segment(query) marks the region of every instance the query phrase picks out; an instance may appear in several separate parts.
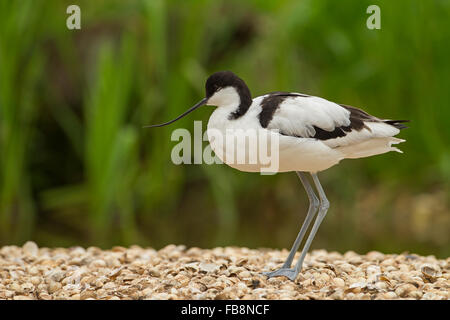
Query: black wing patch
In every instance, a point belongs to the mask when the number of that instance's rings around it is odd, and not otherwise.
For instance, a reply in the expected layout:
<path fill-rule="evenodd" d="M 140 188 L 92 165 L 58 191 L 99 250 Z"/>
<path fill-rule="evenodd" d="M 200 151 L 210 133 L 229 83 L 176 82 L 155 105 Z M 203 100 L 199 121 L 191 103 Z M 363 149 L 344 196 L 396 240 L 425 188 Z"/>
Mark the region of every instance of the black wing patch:
<path fill-rule="evenodd" d="M 350 132 L 354 130 L 356 131 L 360 131 L 365 128 L 371 131 L 371 129 L 366 126 L 364 122 L 376 122 L 381 120 L 371 115 L 360 109 L 350 106 L 340 104 L 340 106 L 351 112 L 350 113 L 350 125 L 346 126 L 335 127 L 335 129 L 331 131 L 325 130 L 316 126 L 312 126 L 315 130 L 315 134 L 312 138 L 320 140 L 324 140 L 333 139 L 346 136 Z"/>
<path fill-rule="evenodd" d="M 345 126 L 337 127 L 332 131 L 328 131 L 315 126 L 312 127 L 314 128 L 316 133 L 315 134 L 312 138 L 314 138 L 320 140 L 324 140 L 333 139 L 346 136 L 347 132 L 351 132 L 352 130 L 351 125 L 349 126 Z"/>
<path fill-rule="evenodd" d="M 281 104 L 286 98 L 298 96 L 305 97 L 310 97 L 304 94 L 296 93 L 282 92 L 278 91 L 276 92 L 272 92 L 268 94 L 261 102 L 262 111 L 259 115 L 259 119 L 260 123 L 263 128 L 267 128 L 267 127 L 272 119 L 274 114 Z"/>
<path fill-rule="evenodd" d="M 337 127 L 332 131 L 328 131 L 315 126 L 313 126 L 316 132 L 313 137 L 320 140 L 324 140 L 333 139 L 346 136 L 348 132 L 355 131 L 360 131 L 365 128 L 370 131 L 372 130 L 367 126 L 366 126 L 365 122 L 382 122 L 393 126 L 399 129 L 408 128 L 401 123 L 405 122 L 409 122 L 409 120 L 382 120 L 376 117 L 371 115 L 364 111 L 358 108 L 346 105 L 341 104 L 339 105 L 350 111 L 350 125 Z"/>
<path fill-rule="evenodd" d="M 380 122 L 388 124 L 393 126 L 398 129 L 402 129 L 409 128 L 401 123 L 410 122 L 410 120 L 382 120 L 378 118 L 373 116 L 362 110 L 351 106 L 341 104 L 339 105 L 345 108 L 351 112 L 350 119 L 352 127 L 359 131 L 363 128 L 370 130 L 367 126 L 365 126 L 364 122 Z"/>
<path fill-rule="evenodd" d="M 401 129 L 405 129 L 409 127 L 402 124 L 403 123 L 410 122 L 410 120 L 384 120 L 384 123 L 390 124 L 391 125 L 401 130 Z"/>

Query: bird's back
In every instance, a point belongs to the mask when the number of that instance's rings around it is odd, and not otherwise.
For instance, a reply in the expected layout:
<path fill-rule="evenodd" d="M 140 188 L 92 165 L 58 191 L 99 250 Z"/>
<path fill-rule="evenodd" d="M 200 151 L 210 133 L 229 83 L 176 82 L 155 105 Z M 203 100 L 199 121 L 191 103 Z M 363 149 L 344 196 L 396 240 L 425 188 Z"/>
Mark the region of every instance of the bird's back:
<path fill-rule="evenodd" d="M 358 108 L 335 103 L 322 98 L 297 93 L 275 92 L 255 99 L 261 107 L 259 118 L 261 126 L 267 129 L 277 129 L 282 136 L 294 138 L 289 140 L 285 139 L 286 143 L 295 144 L 297 149 L 301 149 L 303 145 L 310 147 L 314 145 L 321 151 L 318 156 L 325 157 L 324 148 L 328 150 L 330 157 L 340 157 L 334 164 L 345 158 L 355 158 L 366 157 L 391 151 L 402 152 L 397 148 L 391 146 L 406 141 L 394 137 L 405 127 L 402 123 L 407 121 L 401 120 L 390 120 L 377 118 Z M 296 138 L 300 143 L 295 143 Z"/>

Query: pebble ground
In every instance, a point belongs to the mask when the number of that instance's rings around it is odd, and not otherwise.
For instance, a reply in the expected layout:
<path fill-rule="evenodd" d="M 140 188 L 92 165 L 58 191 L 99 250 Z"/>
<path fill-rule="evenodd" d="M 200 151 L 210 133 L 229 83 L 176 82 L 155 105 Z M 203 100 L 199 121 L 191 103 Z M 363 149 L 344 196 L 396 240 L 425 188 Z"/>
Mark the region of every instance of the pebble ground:
<path fill-rule="evenodd" d="M 288 254 L 287 250 L 252 249 L 233 247 L 206 249 L 169 245 L 160 250 L 135 246 L 129 248 L 114 247 L 110 250 L 102 250 L 96 247 L 48 248 L 40 248 L 33 242 L 27 242 L 22 247 L 8 246 L 0 248 L 0 299 L 26 300 L 31 299 L 104 299 L 108 300 L 129 299 L 357 299 L 431 299 L 448 300 L 450 289 L 450 259 L 437 259 L 433 256 L 420 256 L 413 254 L 385 254 L 375 251 L 360 255 L 350 251 L 344 254 L 316 249 L 307 255 L 303 270 L 294 282 L 282 277 L 268 279 L 260 272 L 273 270 L 281 266 Z"/>

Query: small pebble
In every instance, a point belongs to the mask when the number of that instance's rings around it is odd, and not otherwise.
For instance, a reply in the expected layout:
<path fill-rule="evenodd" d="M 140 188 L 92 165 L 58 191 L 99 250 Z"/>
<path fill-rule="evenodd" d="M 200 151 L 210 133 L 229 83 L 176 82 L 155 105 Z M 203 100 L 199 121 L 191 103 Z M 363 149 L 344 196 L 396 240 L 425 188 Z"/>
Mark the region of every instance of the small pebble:
<path fill-rule="evenodd" d="M 397 294 L 394 292 L 391 291 L 389 292 L 384 293 L 384 299 L 393 299 L 397 298 Z"/>
<path fill-rule="evenodd" d="M 344 287 L 345 285 L 345 281 L 343 279 L 339 278 L 334 278 L 333 281 L 336 286 L 340 287 Z"/>
<path fill-rule="evenodd" d="M 38 254 L 39 249 L 36 243 L 32 241 L 27 241 L 23 246 L 23 251 L 26 256 L 36 257 Z"/>
<path fill-rule="evenodd" d="M 208 272 L 213 272 L 219 269 L 219 266 L 215 264 L 211 263 L 200 263 L 199 267 L 201 271 Z"/>
<path fill-rule="evenodd" d="M 14 296 L 13 300 L 34 300 L 34 298 L 29 296 L 17 295 L 18 296 Z"/>
<path fill-rule="evenodd" d="M 61 283 L 55 282 L 56 281 L 52 281 L 48 286 L 48 291 L 50 294 L 54 293 L 60 289 L 62 288 L 62 287 Z"/>
<path fill-rule="evenodd" d="M 415 291 L 416 287 L 414 285 L 408 284 L 402 284 L 404 285 L 400 285 L 395 291 L 395 292 L 398 296 L 403 298 L 409 296 L 410 293 L 414 291 Z"/>

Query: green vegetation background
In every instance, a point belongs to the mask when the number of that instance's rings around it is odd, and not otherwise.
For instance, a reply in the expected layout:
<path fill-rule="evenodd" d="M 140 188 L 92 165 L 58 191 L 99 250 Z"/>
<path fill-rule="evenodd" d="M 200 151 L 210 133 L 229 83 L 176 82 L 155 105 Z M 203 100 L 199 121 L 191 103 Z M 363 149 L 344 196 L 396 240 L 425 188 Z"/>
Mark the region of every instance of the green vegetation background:
<path fill-rule="evenodd" d="M 404 251 L 447 257 L 450 253 L 449 235 L 450 225 L 449 193 L 450 167 L 450 1 L 336 1 L 332 0 L 296 1 L 184 1 L 138 0 L 76 1 L 81 8 L 81 30 L 66 29 L 66 7 L 74 1 L 3 1 L 0 5 L 0 245 L 21 244 L 30 238 L 42 246 L 109 246 L 134 244 L 159 248 L 170 243 L 204 247 L 232 245 L 236 246 L 289 248 L 306 214 L 307 197 L 295 173 L 286 173 L 269 176 L 239 172 L 224 165 L 175 165 L 170 161 L 171 149 L 177 143 L 170 140 L 172 130 L 181 126 L 193 131 L 193 120 L 207 121 L 213 108 L 201 109 L 168 128 L 142 129 L 143 125 L 166 121 L 181 113 L 203 97 L 205 79 L 213 72 L 225 69 L 234 71 L 247 82 L 254 96 L 275 90 L 296 91 L 324 97 L 334 101 L 360 107 L 377 116 L 396 119 L 411 119 L 410 128 L 400 134 L 408 141 L 400 146 L 404 154 L 392 153 L 365 159 L 347 160 L 319 175 L 331 202 L 331 208 L 312 246 L 329 250 L 365 252 L 372 250 L 400 253 Z M 381 7 L 381 30 L 368 30 L 366 7 L 375 3 Z"/>

